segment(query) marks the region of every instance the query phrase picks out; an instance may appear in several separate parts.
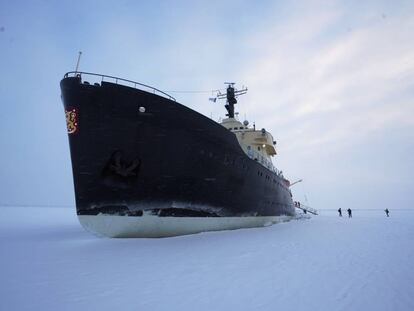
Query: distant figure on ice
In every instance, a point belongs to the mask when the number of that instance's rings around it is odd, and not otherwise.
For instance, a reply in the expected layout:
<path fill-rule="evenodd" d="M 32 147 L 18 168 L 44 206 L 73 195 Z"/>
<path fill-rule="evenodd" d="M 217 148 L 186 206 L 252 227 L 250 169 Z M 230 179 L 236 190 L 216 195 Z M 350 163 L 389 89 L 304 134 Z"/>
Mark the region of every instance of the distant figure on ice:
<path fill-rule="evenodd" d="M 342 217 L 342 212 L 341 208 L 338 209 L 339 217 Z"/>
<path fill-rule="evenodd" d="M 349 218 L 352 218 L 352 211 L 349 207 L 348 210 L 347 210 Z"/>
<path fill-rule="evenodd" d="M 389 217 L 389 211 L 387 207 L 385 210 L 385 212 L 387 217 Z"/>

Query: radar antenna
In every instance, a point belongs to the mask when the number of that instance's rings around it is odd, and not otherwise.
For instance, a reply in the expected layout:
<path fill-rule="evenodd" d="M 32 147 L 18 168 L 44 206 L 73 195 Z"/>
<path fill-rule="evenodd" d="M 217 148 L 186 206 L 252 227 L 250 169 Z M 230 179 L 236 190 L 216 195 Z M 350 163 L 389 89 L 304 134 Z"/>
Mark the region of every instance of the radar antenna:
<path fill-rule="evenodd" d="M 237 98 L 238 96 L 246 94 L 248 89 L 243 87 L 241 90 L 236 90 L 234 87 L 235 83 L 233 82 L 225 82 L 228 86 L 225 94 L 218 93 L 217 96 L 218 99 L 222 99 L 226 98 L 227 102 L 226 106 L 225 104 L 225 109 L 226 107 L 228 113 L 225 115 L 230 118 L 234 118 L 235 113 L 234 110 L 234 106 L 237 102 Z"/>

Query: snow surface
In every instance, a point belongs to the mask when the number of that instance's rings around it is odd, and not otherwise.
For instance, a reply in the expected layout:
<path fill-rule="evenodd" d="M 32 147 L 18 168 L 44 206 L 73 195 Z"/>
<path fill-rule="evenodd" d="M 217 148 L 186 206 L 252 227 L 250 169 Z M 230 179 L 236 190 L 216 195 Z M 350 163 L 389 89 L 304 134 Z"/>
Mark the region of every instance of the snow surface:
<path fill-rule="evenodd" d="M 0 310 L 284 310 L 414 310 L 414 211 L 392 211 L 388 219 L 382 211 L 354 211 L 354 218 L 338 218 L 335 212 L 326 212 L 306 220 L 296 220 L 269 227 L 207 233 L 163 239 L 116 239 L 98 238 L 83 230 L 79 224 L 73 208 L 55 208 L 3 207 L 0 222 L 0 265 L 1 285 Z"/>

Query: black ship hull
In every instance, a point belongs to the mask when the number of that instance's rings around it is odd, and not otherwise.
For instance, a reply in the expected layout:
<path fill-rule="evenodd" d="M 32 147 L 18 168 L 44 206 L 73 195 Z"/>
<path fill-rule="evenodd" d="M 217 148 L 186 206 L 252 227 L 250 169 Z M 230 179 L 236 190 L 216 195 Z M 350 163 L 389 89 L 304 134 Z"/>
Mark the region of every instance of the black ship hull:
<path fill-rule="evenodd" d="M 241 148 L 234 134 L 216 122 L 170 99 L 135 88 L 107 82 L 92 85 L 83 83 L 80 77 L 65 77 L 61 82 L 62 98 L 66 112 L 75 191 L 77 213 L 82 224 L 89 230 L 108 236 L 167 236 L 204 231 L 258 226 L 294 215 L 294 208 L 290 191 L 283 178 L 247 156 Z M 187 229 L 185 224 L 179 224 L 185 219 L 199 221 L 200 225 L 192 223 Z M 234 216 L 241 220 L 240 224 L 233 224 Z"/>

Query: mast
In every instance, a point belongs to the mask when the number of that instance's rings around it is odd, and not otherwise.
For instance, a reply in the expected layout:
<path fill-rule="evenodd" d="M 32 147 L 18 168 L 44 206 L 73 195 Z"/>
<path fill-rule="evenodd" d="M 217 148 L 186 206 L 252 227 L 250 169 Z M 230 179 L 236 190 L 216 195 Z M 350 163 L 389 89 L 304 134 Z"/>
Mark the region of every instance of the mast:
<path fill-rule="evenodd" d="M 224 83 L 228 85 L 226 92 L 226 94 L 222 94 L 218 93 L 217 98 L 222 99 L 226 98 L 226 103 L 225 107 L 228 113 L 225 115 L 230 118 L 234 118 L 235 112 L 234 106 L 237 102 L 237 97 L 239 96 L 247 93 L 247 88 L 244 88 L 240 90 L 236 90 L 234 87 L 235 83 L 231 82 L 226 82 Z"/>
<path fill-rule="evenodd" d="M 82 53 L 83 52 L 79 51 L 78 58 L 76 66 L 75 72 L 78 72 L 79 65 Z"/>

